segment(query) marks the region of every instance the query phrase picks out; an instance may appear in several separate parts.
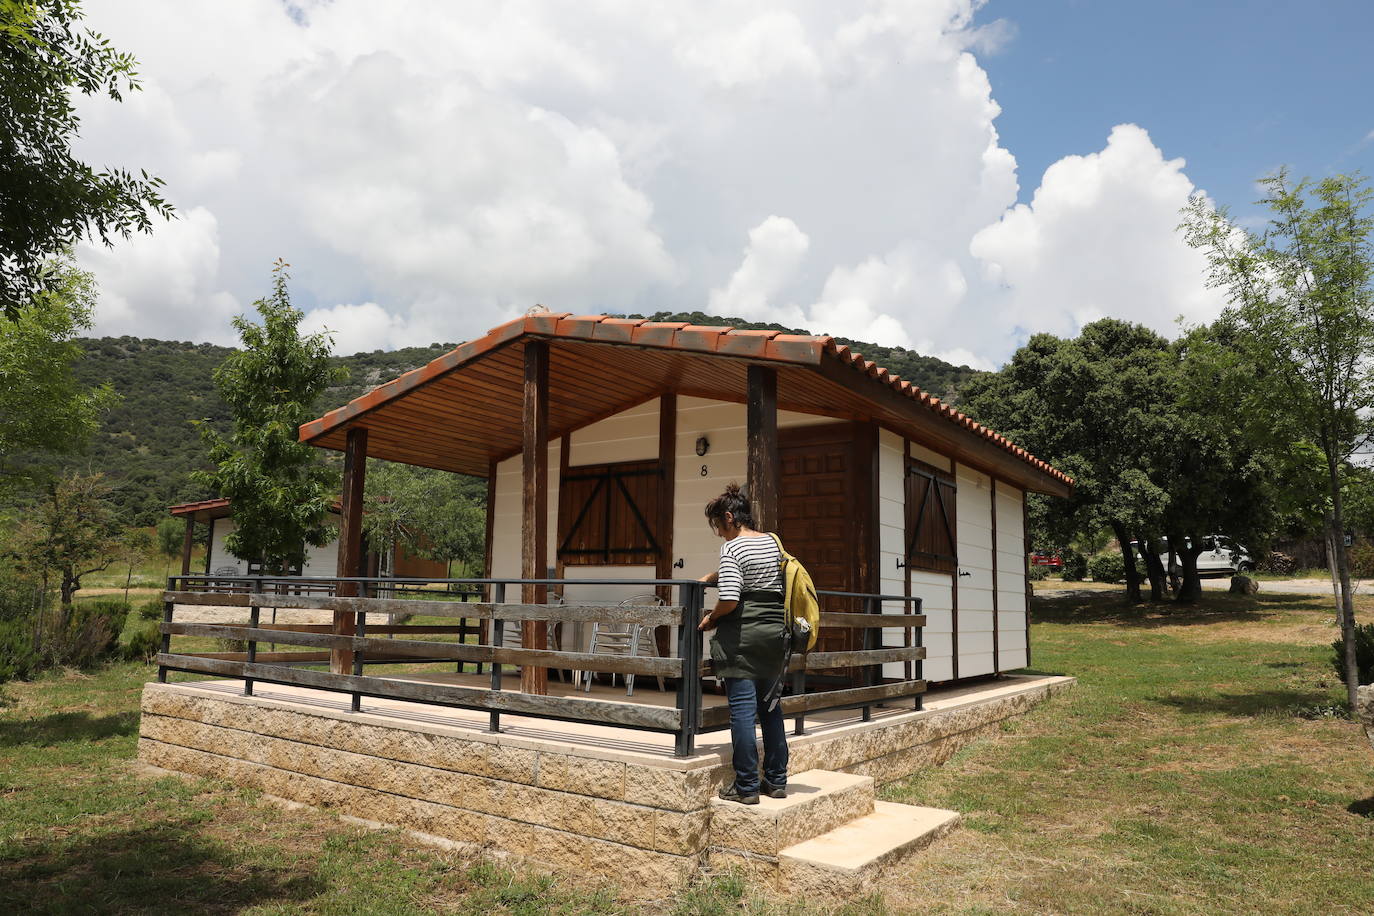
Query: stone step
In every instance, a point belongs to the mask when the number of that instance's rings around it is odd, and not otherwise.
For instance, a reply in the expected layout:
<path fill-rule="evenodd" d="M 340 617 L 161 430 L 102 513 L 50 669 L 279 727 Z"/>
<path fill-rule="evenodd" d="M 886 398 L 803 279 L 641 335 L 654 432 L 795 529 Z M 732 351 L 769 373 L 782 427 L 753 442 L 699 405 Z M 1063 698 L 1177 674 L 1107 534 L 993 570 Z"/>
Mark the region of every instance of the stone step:
<path fill-rule="evenodd" d="M 872 892 L 885 868 L 926 847 L 951 831 L 962 817 L 956 811 L 876 801 L 871 813 L 815 837 L 783 849 L 778 855 L 779 889 L 801 897 L 827 899 L 845 899 Z"/>
<path fill-rule="evenodd" d="M 711 800 L 710 844 L 723 850 L 775 857 L 781 850 L 818 836 L 841 825 L 870 814 L 874 809 L 874 782 L 871 777 L 821 770 L 809 770 L 789 777 L 786 799 L 761 798 L 758 805 L 748 806 L 715 798 Z"/>

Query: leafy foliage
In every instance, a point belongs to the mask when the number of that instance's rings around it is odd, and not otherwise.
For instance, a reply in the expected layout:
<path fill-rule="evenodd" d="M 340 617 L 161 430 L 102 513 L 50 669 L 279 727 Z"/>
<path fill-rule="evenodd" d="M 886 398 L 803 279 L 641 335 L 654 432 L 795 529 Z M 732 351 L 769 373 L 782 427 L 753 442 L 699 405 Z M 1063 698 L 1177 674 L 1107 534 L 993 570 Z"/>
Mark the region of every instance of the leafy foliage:
<path fill-rule="evenodd" d="M 50 575 L 58 581 L 62 608 L 69 609 L 85 575 L 107 569 L 120 554 L 123 529 L 108 498 L 109 489 L 100 474 L 92 475 L 70 475 L 49 482 L 43 496 L 27 512 L 15 531 L 12 548 L 21 565 L 33 576 L 48 582 Z"/>
<path fill-rule="evenodd" d="M 77 0 L 0 0 L 0 151 L 0 307 L 12 320 L 40 290 L 54 289 L 55 278 L 42 269 L 46 259 L 84 237 L 98 238 L 108 244 L 112 236 L 128 236 L 133 231 L 150 231 L 154 214 L 170 218 L 175 209 L 161 197 L 162 179 L 115 169 L 96 171 L 73 156 L 71 144 L 80 129 L 72 92 L 121 100 L 124 92 L 138 89 L 134 58 L 113 49 L 104 37 L 79 27 L 81 8 Z"/>
<path fill-rule="evenodd" d="M 68 259 L 48 264 L 48 289 L 36 295 L 26 307 L 0 319 L 0 488 L 8 481 L 31 474 L 35 463 L 50 454 L 72 454 L 83 449 L 97 427 L 99 415 L 116 399 L 109 386 L 91 386 L 80 381 L 72 369 L 83 351 L 75 341 L 78 332 L 90 326 L 95 294 L 91 275 L 76 270 Z"/>
<path fill-rule="evenodd" d="M 1374 683 L 1374 622 L 1355 626 L 1354 636 L 1357 672 L 1360 685 Z M 1338 678 L 1344 680 L 1346 673 L 1345 649 L 1343 640 L 1337 640 L 1331 643 L 1332 654 L 1330 660 L 1332 667 Z"/>
<path fill-rule="evenodd" d="M 255 324 L 242 315 L 233 321 L 246 349 L 229 356 L 213 375 L 234 420 L 232 432 L 227 436 L 208 426 L 202 432 L 216 470 L 193 474 L 194 479 L 231 501 L 235 530 L 227 537 L 226 546 L 236 556 L 258 560 L 266 572 L 278 572 L 302 565 L 307 544 L 321 547 L 333 533 L 325 518 L 337 495 L 337 475 L 323 463 L 320 450 L 297 440 L 298 426 L 314 417 L 317 400 L 342 371 L 329 363 L 329 340 L 323 333 L 299 337 L 298 326 L 304 314 L 290 305 L 285 262 L 276 262 L 271 296 L 254 303 L 263 323 Z"/>
<path fill-rule="evenodd" d="M 1087 569 L 1089 576 L 1096 582 L 1114 583 L 1122 581 L 1125 577 L 1125 565 L 1123 556 L 1118 552 L 1100 554 L 1091 558 L 1088 562 Z"/>
<path fill-rule="evenodd" d="M 1346 549 L 1343 499 L 1351 456 L 1374 436 L 1374 263 L 1374 217 L 1368 212 L 1374 191 L 1361 176 L 1339 175 L 1293 183 L 1283 169 L 1263 180 L 1268 196 L 1261 201 L 1271 212 L 1270 224 L 1261 234 L 1240 229 L 1199 195 L 1190 202 L 1181 227 L 1189 244 L 1203 251 L 1208 259 L 1210 285 L 1225 290 L 1230 303 L 1217 326 L 1229 334 L 1233 352 L 1254 382 L 1246 407 L 1259 422 L 1252 426 L 1258 442 L 1311 442 L 1321 450 L 1327 473 L 1328 525 L 1341 592 L 1339 613 L 1345 647 L 1348 701 L 1353 708 L 1357 686 L 1353 599 Z"/>
<path fill-rule="evenodd" d="M 385 552 L 395 544 L 403 544 L 411 553 L 451 564 L 456 560 L 471 565 L 485 554 L 485 480 L 372 459 L 368 463 L 363 529 L 371 550 Z"/>

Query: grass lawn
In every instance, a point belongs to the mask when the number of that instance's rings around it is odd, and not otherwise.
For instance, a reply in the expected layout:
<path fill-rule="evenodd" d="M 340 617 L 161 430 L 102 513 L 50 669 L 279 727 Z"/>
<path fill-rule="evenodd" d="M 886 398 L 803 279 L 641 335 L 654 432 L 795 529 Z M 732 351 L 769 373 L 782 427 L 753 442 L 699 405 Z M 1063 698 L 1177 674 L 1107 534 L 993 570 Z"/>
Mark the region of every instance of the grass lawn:
<path fill-rule="evenodd" d="M 881 898 L 852 903 L 854 913 L 904 912 L 1145 913 L 1374 913 L 1374 753 L 1354 723 L 1326 715 L 1342 698 L 1325 656 L 1336 631 L 1319 599 L 1277 595 L 1249 598 L 1209 593 L 1197 610 L 1166 615 L 1133 608 L 1106 592 L 1036 602 L 1034 670 L 1077 675 L 1079 687 L 959 753 L 947 766 L 884 789 L 888 799 L 954 808 L 965 813 L 965 827 L 893 874 Z M 747 896 L 735 881 L 720 880 L 675 900 L 636 909 L 617 901 L 616 893 L 474 864 L 391 832 L 367 831 L 321 811 L 283 811 L 259 796 L 211 781 L 149 780 L 134 773 L 138 694 L 151 669 L 124 663 L 91 674 L 63 673 L 4 687 L 0 716 L 0 895 L 22 912 L 381 913 L 806 912 L 804 904 L 783 908 Z M 1363 619 L 1374 618 L 1371 601 L 1361 606 Z"/>

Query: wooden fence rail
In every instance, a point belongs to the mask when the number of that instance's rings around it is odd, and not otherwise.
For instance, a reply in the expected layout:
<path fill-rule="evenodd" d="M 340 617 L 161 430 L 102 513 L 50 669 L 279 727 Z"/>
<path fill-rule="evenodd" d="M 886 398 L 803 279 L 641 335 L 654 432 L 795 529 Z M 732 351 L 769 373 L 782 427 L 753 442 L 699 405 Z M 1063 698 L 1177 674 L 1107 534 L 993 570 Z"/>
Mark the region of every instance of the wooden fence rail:
<path fill-rule="evenodd" d="M 705 585 L 696 580 L 418 580 L 186 576 L 169 578 L 164 600 L 159 680 L 176 671 L 243 679 L 245 694 L 259 681 L 351 694 L 355 712 L 364 697 L 423 703 L 489 712 L 492 730 L 499 730 L 501 713 L 675 733 L 677 754 L 691 754 L 697 733 L 729 727 L 727 706 L 703 707 L 701 678 L 711 676 L 711 664 L 703 659 L 703 637 L 695 628 L 703 613 Z M 926 652 L 920 637 L 926 622 L 918 598 L 821 592 L 821 597 L 861 598 L 866 612 L 824 612 L 820 626 L 859 630 L 863 648 L 793 655 L 791 660 L 792 694 L 780 702 L 801 734 L 807 713 L 838 709 L 861 709 L 866 720 L 873 706 L 912 697 L 918 710 L 926 687 L 920 671 Z M 568 624 L 592 623 L 677 628 L 677 655 L 610 655 L 557 648 L 537 649 L 501 645 L 504 626 L 526 621 Z M 521 666 L 669 679 L 677 683 L 674 707 L 565 696 L 536 696 L 502 688 L 501 666 Z M 535 604 L 503 602 L 508 587 L 528 584 L 560 587 L 615 586 L 642 590 L 675 589 L 680 600 L 676 605 Z M 492 666 L 490 689 L 416 681 L 403 674 L 365 675 L 364 665 L 441 662 Z M 189 605 L 247 611 L 248 622 L 207 623 L 174 620 L 177 607 Z M 263 624 L 259 618 L 266 608 L 334 613 L 336 624 Z M 862 671 L 862 686 L 808 690 L 807 672 Z M 189 652 L 171 650 L 174 636 L 242 642 L 247 651 Z M 353 674 L 311 670 L 341 650 L 353 656 Z M 915 677 L 879 683 L 883 664 L 914 665 Z M 907 646 L 882 646 L 882 633 L 891 628 L 911 633 Z M 416 616 L 458 619 L 457 625 L 403 622 Z M 881 613 L 884 603 L 903 602 L 917 613 Z M 339 596 L 339 590 L 360 592 L 361 597 Z M 257 651 L 262 642 L 274 646 L 271 652 Z M 298 651 L 276 651 L 275 646 L 299 647 Z"/>

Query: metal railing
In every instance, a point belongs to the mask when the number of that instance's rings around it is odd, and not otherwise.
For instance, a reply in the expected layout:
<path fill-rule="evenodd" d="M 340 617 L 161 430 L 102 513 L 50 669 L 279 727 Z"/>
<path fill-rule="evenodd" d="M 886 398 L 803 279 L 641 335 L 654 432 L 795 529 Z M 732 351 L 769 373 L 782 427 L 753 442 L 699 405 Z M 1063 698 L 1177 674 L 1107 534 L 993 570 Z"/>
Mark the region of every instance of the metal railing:
<path fill-rule="evenodd" d="M 694 579 L 433 579 L 174 576 L 165 592 L 158 679 L 176 671 L 243 679 L 245 694 L 251 695 L 256 681 L 349 693 L 354 712 L 367 697 L 487 711 L 490 730 L 499 731 L 503 713 L 675 734 L 676 754 L 691 755 L 697 734 L 729 728 L 727 706 L 704 706 L 702 680 L 711 674 L 710 663 L 703 661 L 703 634 L 696 628 L 704 610 L 706 584 Z M 791 658 L 792 692 L 781 701 L 784 714 L 793 717 L 795 734 L 804 733 L 806 715 L 828 710 L 859 708 L 867 721 L 873 707 L 909 697 L 920 710 L 924 692 L 921 599 L 913 597 L 822 591 L 821 598 L 861 603 L 863 612 L 822 612 L 821 627 L 861 629 L 860 649 L 816 651 Z M 605 623 L 677 628 L 675 657 L 606 655 L 563 649 L 556 638 L 552 648 L 507 647 L 503 643 L 507 623 L 551 624 L 555 635 L 569 624 Z M 524 693 L 502 687 L 504 666 L 657 677 L 675 680 L 674 706 Z M 508 602 L 507 590 L 514 585 L 560 590 L 590 587 L 671 590 L 679 600 L 673 606 Z M 366 666 L 397 664 L 474 664 L 477 675 L 490 666 L 490 688 L 424 682 L 402 673 L 366 673 Z M 248 610 L 248 624 L 187 622 L 175 620 L 178 605 Z M 262 624 L 263 608 L 327 612 L 333 616 L 330 624 Z M 216 638 L 243 644 L 243 651 L 173 652 L 172 637 Z M 912 665 L 911 675 L 883 682 L 881 667 L 894 661 Z M 884 647 L 881 632 L 893 627 L 912 634 L 902 647 Z M 845 686 L 830 690 L 807 676 L 860 671 L 840 677 Z M 912 607 L 915 613 L 882 613 L 890 602 Z M 415 617 L 451 619 L 455 624 L 413 623 Z M 352 673 L 313 670 L 329 662 Z M 275 651 L 278 644 L 308 651 Z"/>

